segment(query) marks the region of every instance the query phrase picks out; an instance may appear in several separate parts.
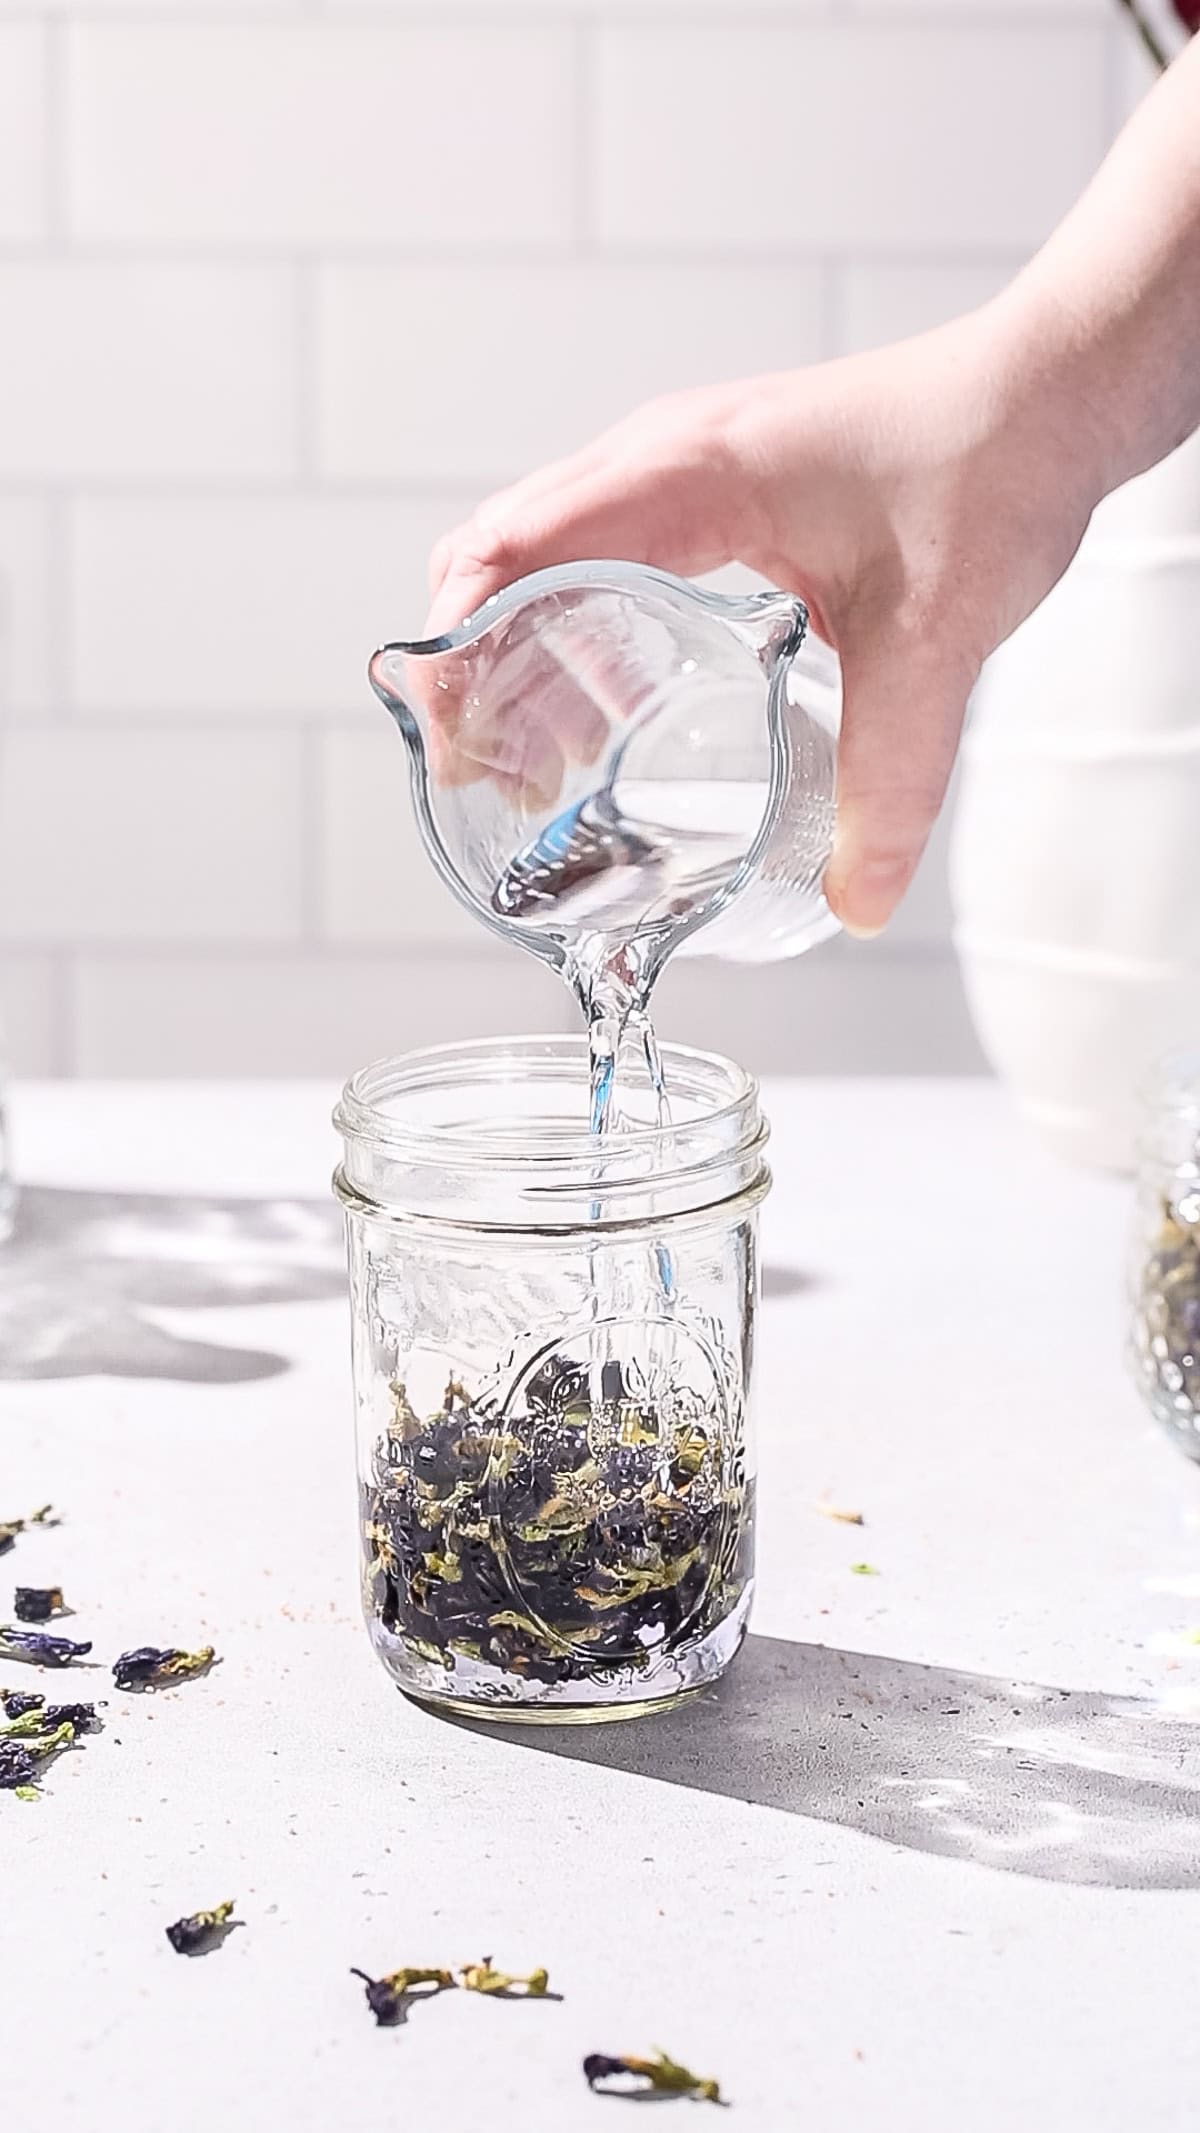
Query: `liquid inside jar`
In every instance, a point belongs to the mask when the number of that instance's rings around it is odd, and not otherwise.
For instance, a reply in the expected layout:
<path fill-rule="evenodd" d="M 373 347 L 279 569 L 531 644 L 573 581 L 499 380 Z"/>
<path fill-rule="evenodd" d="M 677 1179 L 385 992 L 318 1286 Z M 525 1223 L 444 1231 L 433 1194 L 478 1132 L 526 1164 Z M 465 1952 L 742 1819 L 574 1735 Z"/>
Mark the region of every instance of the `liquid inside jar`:
<path fill-rule="evenodd" d="M 505 1411 L 452 1380 L 436 1413 L 420 1416 L 402 1384 L 392 1386 L 393 1416 L 375 1451 L 373 1474 L 362 1494 L 366 1597 L 381 1643 L 503 1705 L 548 1685 L 585 1690 L 589 1701 L 627 1693 L 639 1680 L 647 1697 L 684 1686 L 693 1654 L 705 1679 L 704 1646 L 748 1605 L 752 1562 L 750 1486 L 723 1413 L 693 1388 L 678 1387 L 656 1398 L 647 1373 L 611 1360 L 595 1375 L 580 1358 L 556 1353 L 540 1363 Z"/>

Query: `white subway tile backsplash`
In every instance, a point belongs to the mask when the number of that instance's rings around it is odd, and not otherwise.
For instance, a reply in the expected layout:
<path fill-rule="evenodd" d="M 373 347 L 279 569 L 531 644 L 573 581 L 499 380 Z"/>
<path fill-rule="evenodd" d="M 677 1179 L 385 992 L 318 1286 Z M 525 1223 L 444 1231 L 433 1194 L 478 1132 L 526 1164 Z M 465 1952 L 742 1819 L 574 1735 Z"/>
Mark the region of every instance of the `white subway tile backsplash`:
<path fill-rule="evenodd" d="M 496 483 L 516 476 L 550 456 L 576 448 L 649 395 L 804 361 L 821 352 L 821 281 L 816 267 L 678 265 L 545 267 L 491 264 L 394 269 L 347 265 L 323 270 L 319 321 L 320 461 L 325 474 L 380 481 Z"/>
<path fill-rule="evenodd" d="M 286 24 L 93 24 L 73 31 L 67 108 L 71 229 L 95 242 L 299 246 L 562 245 L 571 235 L 572 54 L 568 38 L 552 30 L 478 26 L 403 29 L 344 23 L 331 27 L 293 21 Z"/>
<path fill-rule="evenodd" d="M 0 783 L 4 776 L 4 730 L 9 720 L 22 720 L 43 713 L 51 699 L 52 646 L 61 620 L 55 609 L 52 586 L 51 507 L 44 497 L 0 495 Z"/>
<path fill-rule="evenodd" d="M 130 712 L 183 722 L 258 714 L 302 718 L 360 713 L 384 719 L 364 677 L 368 654 L 385 637 L 419 635 L 427 607 L 427 562 L 432 543 L 462 515 L 463 501 L 320 497 L 281 498 L 238 496 L 174 498 L 86 497 L 73 513 L 70 578 L 73 589 L 73 705 L 90 717 Z M 3 564 L 4 516 L 0 507 L 0 570 Z"/>
<path fill-rule="evenodd" d="M 326 734 L 321 752 L 319 776 L 319 849 L 316 862 L 320 936 L 324 941 L 373 944 L 384 942 L 409 949 L 430 945 L 478 952 L 488 935 L 434 875 L 418 836 L 410 793 L 407 754 L 399 733 L 381 711 L 377 728 Z"/>
<path fill-rule="evenodd" d="M 178 957 L 133 957 L 87 951 L 77 959 L 71 994 L 76 1035 L 75 1072 L 100 1076 L 285 1076 L 309 1072 L 340 1080 L 374 1059 L 422 1045 L 474 1037 L 569 1028 L 572 1005 L 561 983 L 526 956 L 486 951 L 481 955 L 424 961 L 402 953 L 370 956 L 320 953 L 286 956 L 193 955 L 184 965 Z"/>
<path fill-rule="evenodd" d="M 46 151 L 47 95 L 44 36 L 36 23 L 0 23 L 0 244 L 31 242 L 46 234 L 48 211 L 48 159 Z"/>
<path fill-rule="evenodd" d="M 519 952 L 428 961 L 409 955 L 222 956 L 203 950 L 189 957 L 139 956 L 85 948 L 75 960 L 69 995 L 75 1039 L 72 1071 L 97 1076 L 345 1075 L 372 1059 L 433 1043 L 477 1036 L 575 1031 L 575 1009 L 558 980 Z M 877 944 L 856 944 L 853 949 L 827 948 L 794 964 L 752 969 L 697 963 L 669 967 L 658 996 L 657 1016 L 663 1039 L 736 1049 L 738 1059 L 759 1074 L 981 1073 L 987 1070 L 969 1021 L 959 974 L 952 958 L 941 954 L 884 955 Z"/>
<path fill-rule="evenodd" d="M 1113 0 L 253 0 L 0 0 L 0 1027 L 21 1070 L 164 1074 L 343 1072 L 373 1055 L 439 1037 L 576 1025 L 567 993 L 533 959 L 495 944 L 438 885 L 417 843 L 403 749 L 364 680 L 370 646 L 423 625 L 429 545 L 488 490 L 581 443 L 655 393 L 887 343 L 981 303 L 1015 271 L 1088 177 L 1119 114 L 1152 79 Z M 837 942 L 794 965 L 752 970 L 692 961 L 669 971 L 658 1004 L 664 1033 L 729 1046 L 760 1069 L 865 1073 L 980 1068 L 948 939 L 947 813 L 900 913 L 879 943 Z"/>
<path fill-rule="evenodd" d="M 90 941 L 278 941 L 297 936 L 302 892 L 299 749 L 294 736 L 186 734 L 58 729 L 52 732 L 20 731 L 10 734 L 0 788 L 0 940 L 25 944 Z"/>
<path fill-rule="evenodd" d="M 552 17 L 596 21 L 607 17 L 644 19 L 648 14 L 677 23 L 694 18 L 718 17 L 727 20 L 741 11 L 742 0 L 465 0 L 471 17 L 503 18 L 514 14 L 526 18 Z M 431 0 L 319 0 L 319 4 L 335 15 L 341 9 L 357 12 L 366 8 L 400 18 L 428 13 Z M 750 0 L 755 14 L 808 17 L 830 14 L 843 4 L 843 0 Z M 1100 4 L 1100 0 L 1061 0 L 1068 8 Z M 1017 0 L 1018 5 L 1038 5 L 1040 0 Z"/>
<path fill-rule="evenodd" d="M 876 21 L 786 26 L 697 23 L 684 40 L 666 30 L 613 26 L 598 35 L 596 220 L 599 237 L 611 245 L 701 251 L 718 245 L 747 252 L 869 246 L 911 255 L 949 246 L 1030 246 L 1041 240 L 1087 179 L 1103 152 L 1106 120 L 1106 40 L 1098 28 L 915 20 L 902 24 Z"/>
<path fill-rule="evenodd" d="M 792 963 L 750 968 L 700 961 L 669 964 L 656 994 L 656 1026 L 662 1040 L 693 1043 L 708 1049 L 733 1048 L 739 1061 L 758 1074 L 975 1074 L 987 1069 L 972 1028 L 957 964 L 945 950 L 904 952 L 881 942 L 862 943 L 839 939 Z"/>
<path fill-rule="evenodd" d="M 287 473 L 294 463 L 297 431 L 293 283 L 288 271 L 265 267 L 49 261 L 0 263 L 0 479 L 265 477 Z"/>
<path fill-rule="evenodd" d="M 1020 254 L 987 264 L 935 264 L 849 261 L 843 271 L 840 327 L 837 336 L 838 352 L 854 353 L 926 331 L 985 303 L 1006 286 L 1023 263 Z"/>

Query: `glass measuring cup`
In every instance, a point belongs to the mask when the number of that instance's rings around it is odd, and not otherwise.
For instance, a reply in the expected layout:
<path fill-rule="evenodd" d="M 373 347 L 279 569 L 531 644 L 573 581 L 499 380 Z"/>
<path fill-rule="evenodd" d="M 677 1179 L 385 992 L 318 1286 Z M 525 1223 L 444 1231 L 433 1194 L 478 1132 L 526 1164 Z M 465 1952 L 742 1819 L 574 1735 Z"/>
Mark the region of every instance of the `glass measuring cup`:
<path fill-rule="evenodd" d="M 804 603 L 777 591 L 731 598 L 648 568 L 621 562 L 587 562 L 539 573 L 508 587 L 444 638 L 384 645 L 370 660 L 369 680 L 406 739 L 419 830 L 441 876 L 480 921 L 569 975 L 590 958 L 597 968 L 623 957 L 633 989 L 644 995 L 670 953 L 689 944 L 745 961 L 794 954 L 836 929 L 820 887 L 832 840 L 838 700 L 836 660 L 810 637 Z"/>

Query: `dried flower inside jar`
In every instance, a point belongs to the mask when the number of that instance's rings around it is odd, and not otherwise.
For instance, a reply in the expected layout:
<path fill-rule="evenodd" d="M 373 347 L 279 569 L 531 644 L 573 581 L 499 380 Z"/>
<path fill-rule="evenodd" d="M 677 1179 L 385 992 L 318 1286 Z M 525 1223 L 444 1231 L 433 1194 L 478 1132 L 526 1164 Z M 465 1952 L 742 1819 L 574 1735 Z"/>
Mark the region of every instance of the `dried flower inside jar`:
<path fill-rule="evenodd" d="M 515 1682 L 562 1686 L 649 1665 L 655 1655 L 714 1627 L 735 1607 L 749 1577 L 751 1520 L 747 1485 L 739 1462 L 721 1466 L 721 1429 L 696 1400 L 676 1395 L 659 1407 L 619 1362 L 604 1364 L 598 1394 L 582 1365 L 556 1355 L 525 1387 L 521 1413 L 500 1414 L 452 1380 L 439 1410 L 422 1421 L 402 1384 L 393 1387 L 394 1419 L 376 1449 L 372 1482 L 362 1492 L 368 1607 L 386 1636 L 398 1639 L 412 1654 L 449 1671 L 472 1664 Z"/>

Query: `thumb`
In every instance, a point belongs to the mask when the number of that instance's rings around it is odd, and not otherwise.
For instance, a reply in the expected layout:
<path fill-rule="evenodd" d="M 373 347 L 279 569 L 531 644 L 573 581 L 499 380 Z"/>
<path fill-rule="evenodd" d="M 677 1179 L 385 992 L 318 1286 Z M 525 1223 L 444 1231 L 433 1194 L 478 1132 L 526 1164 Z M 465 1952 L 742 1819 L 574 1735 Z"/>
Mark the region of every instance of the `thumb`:
<path fill-rule="evenodd" d="M 944 799 L 977 666 L 933 651 L 905 657 L 893 640 L 855 645 L 843 653 L 844 708 L 838 759 L 838 796 L 834 846 L 824 885 L 830 907 L 849 932 L 867 937 L 883 929 L 910 883 Z"/>

